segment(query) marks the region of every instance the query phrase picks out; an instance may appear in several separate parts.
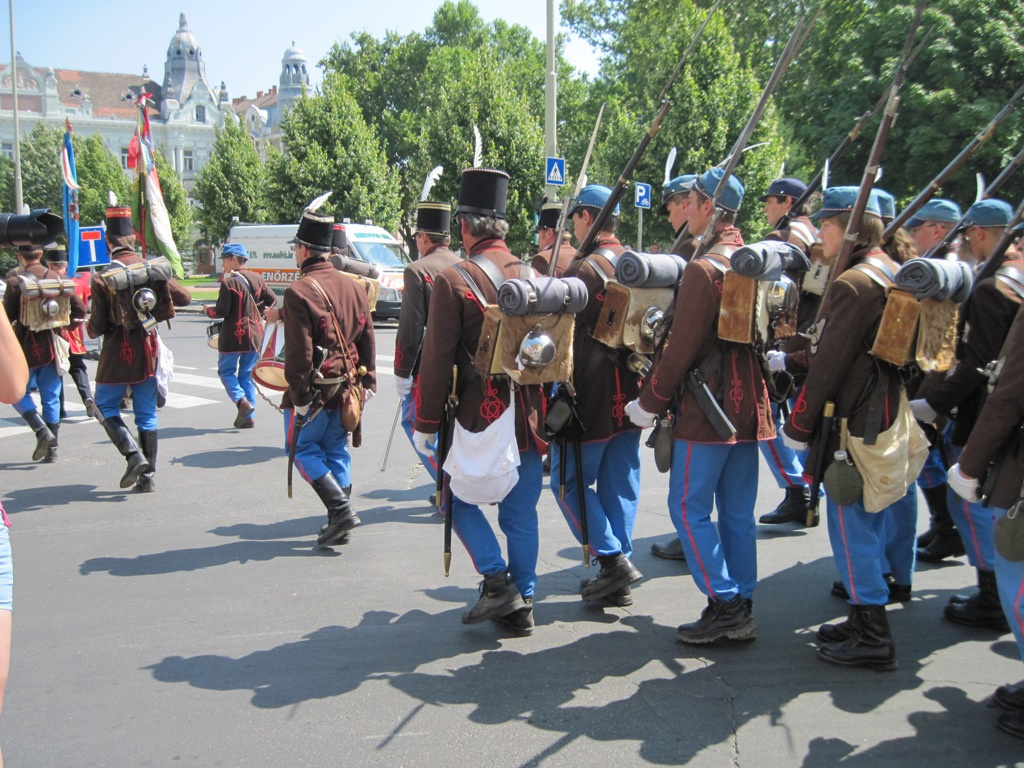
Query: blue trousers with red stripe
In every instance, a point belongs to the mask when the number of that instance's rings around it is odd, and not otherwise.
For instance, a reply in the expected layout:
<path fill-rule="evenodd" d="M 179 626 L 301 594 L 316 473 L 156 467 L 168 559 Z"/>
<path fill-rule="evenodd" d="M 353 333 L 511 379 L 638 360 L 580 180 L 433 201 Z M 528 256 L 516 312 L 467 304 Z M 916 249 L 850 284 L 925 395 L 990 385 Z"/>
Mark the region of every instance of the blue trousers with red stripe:
<path fill-rule="evenodd" d="M 621 552 L 628 557 L 632 555 L 632 536 L 639 499 L 640 463 L 640 429 L 614 435 L 610 440 L 581 443 L 583 481 L 588 528 L 588 537 L 591 553 L 600 556 L 613 555 Z M 582 543 L 575 454 L 576 449 L 571 443 L 567 445 L 565 457 L 556 442 L 551 445 L 551 488 L 573 535 Z M 563 459 L 566 463 L 565 469 L 566 481 L 563 493 L 558 484 Z"/>
<path fill-rule="evenodd" d="M 995 550 L 994 555 L 994 565 L 1001 605 L 1006 618 L 1016 639 L 1019 653 L 1024 661 L 1024 562 L 1014 562 L 1007 560 Z M 995 521 L 1006 516 L 1008 509 L 991 507 Z"/>
<path fill-rule="evenodd" d="M 158 429 L 158 386 L 156 377 L 152 376 L 140 382 L 129 384 L 97 383 L 95 389 L 95 401 L 104 418 L 120 417 L 120 405 L 130 385 L 135 427 L 139 430 L 150 431 Z"/>
<path fill-rule="evenodd" d="M 880 514 L 886 515 L 883 554 L 883 573 L 891 573 L 896 584 L 911 585 L 916 561 L 917 493 L 917 487 L 912 484 L 903 498 L 887 507 Z"/>
<path fill-rule="evenodd" d="M 509 572 L 523 597 L 533 596 L 537 578 L 536 570 L 539 548 L 537 504 L 540 498 L 543 474 L 541 457 L 535 448 L 520 453 L 519 480 L 503 501 L 498 503 L 498 524 L 507 541 L 508 559 L 503 558 L 501 545 L 481 507 L 463 501 L 452 495 L 452 529 L 465 546 L 478 573 L 485 575 Z"/>
<path fill-rule="evenodd" d="M 403 399 L 401 405 L 401 425 L 411 444 L 414 429 L 415 413 L 415 394 L 418 387 L 418 380 L 414 383 L 413 388 Z M 433 442 L 434 450 L 429 454 L 421 453 L 413 446 L 423 465 L 432 479 L 436 483 L 437 476 L 436 437 Z"/>
<path fill-rule="evenodd" d="M 830 541 L 839 575 L 850 597 L 850 603 L 860 605 L 886 605 L 889 591 L 883 575 L 890 567 L 898 584 L 911 584 L 910 575 L 906 573 L 906 563 L 886 545 L 892 535 L 890 528 L 894 526 L 903 531 L 908 525 L 908 512 L 911 502 L 916 515 L 916 490 L 912 485 L 912 490 L 901 499 L 878 513 L 868 513 L 861 502 L 840 506 L 827 496 L 827 521 Z M 896 560 L 895 564 L 885 560 Z"/>
<path fill-rule="evenodd" d="M 995 568 L 994 535 L 994 516 L 992 507 L 985 507 L 980 503 L 970 503 L 957 494 L 950 488 L 947 493 L 947 504 L 952 518 L 964 544 L 969 563 L 976 568 L 991 571 Z"/>
<path fill-rule="evenodd" d="M 772 402 L 771 407 L 777 435 L 773 440 L 759 441 L 759 448 L 780 489 L 784 489 L 806 485 L 803 477 L 806 452 L 797 452 L 785 445 L 782 436 L 783 421 L 778 404 Z"/>
<path fill-rule="evenodd" d="M 309 483 L 322 478 L 329 473 L 333 475 L 338 484 L 343 487 L 351 485 L 351 458 L 347 448 L 348 440 L 348 433 L 341 424 L 340 412 L 336 410 L 319 412 L 311 421 L 305 423 L 298 432 L 296 440 L 295 465 L 304 479 Z M 289 452 L 294 422 L 294 409 L 284 409 L 285 451 Z"/>
<path fill-rule="evenodd" d="M 938 487 L 947 483 L 947 470 L 942 457 L 943 451 L 937 445 L 931 447 L 927 456 L 925 463 L 917 480 L 918 486 L 923 489 L 933 488 Z"/>
<path fill-rule="evenodd" d="M 738 595 L 745 599 L 752 597 L 757 577 L 754 508 L 756 499 L 758 471 L 758 449 L 755 443 L 707 444 L 677 439 L 674 444 L 668 496 L 669 514 L 681 541 L 691 573 L 699 589 L 710 598 L 727 601 Z M 718 525 L 711 522 L 712 508 L 718 506 Z"/>
<path fill-rule="evenodd" d="M 30 393 L 33 387 L 37 388 L 39 393 L 41 414 L 44 422 L 48 424 L 54 424 L 60 422 L 60 398 L 62 378 L 53 362 L 30 370 L 30 374 L 25 396 L 13 405 L 20 415 L 37 408 Z"/>

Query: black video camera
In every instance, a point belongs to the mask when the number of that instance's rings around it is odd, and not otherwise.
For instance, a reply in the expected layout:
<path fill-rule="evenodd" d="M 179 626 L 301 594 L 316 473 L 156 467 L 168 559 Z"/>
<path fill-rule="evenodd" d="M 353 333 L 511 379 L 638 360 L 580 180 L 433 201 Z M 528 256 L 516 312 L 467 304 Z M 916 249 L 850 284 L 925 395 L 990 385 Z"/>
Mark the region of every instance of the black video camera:
<path fill-rule="evenodd" d="M 52 241 L 64 232 L 63 219 L 59 215 L 52 213 L 47 209 L 37 209 L 26 215 L 6 213 L 0 213 L 0 247 L 22 246 L 29 245 L 42 246 Z"/>

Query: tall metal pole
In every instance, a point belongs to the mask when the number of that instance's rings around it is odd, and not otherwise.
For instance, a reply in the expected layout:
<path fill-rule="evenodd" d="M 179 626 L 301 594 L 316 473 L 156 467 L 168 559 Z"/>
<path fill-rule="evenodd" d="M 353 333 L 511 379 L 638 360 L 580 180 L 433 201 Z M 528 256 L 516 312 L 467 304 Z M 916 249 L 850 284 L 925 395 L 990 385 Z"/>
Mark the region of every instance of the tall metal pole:
<path fill-rule="evenodd" d="M 547 69 L 545 81 L 545 148 L 546 156 L 557 158 L 557 82 L 555 64 L 555 0 L 547 0 Z M 550 200 L 556 199 L 559 193 L 558 187 L 551 185 L 546 185 L 546 194 Z"/>
<path fill-rule="evenodd" d="M 14 22 L 14 0 L 9 0 L 10 28 L 11 45 L 13 110 L 13 120 L 14 136 L 13 141 L 15 212 L 22 213 L 23 203 L 23 196 L 20 151 L 19 112 L 18 103 L 18 80 L 16 58 Z"/>

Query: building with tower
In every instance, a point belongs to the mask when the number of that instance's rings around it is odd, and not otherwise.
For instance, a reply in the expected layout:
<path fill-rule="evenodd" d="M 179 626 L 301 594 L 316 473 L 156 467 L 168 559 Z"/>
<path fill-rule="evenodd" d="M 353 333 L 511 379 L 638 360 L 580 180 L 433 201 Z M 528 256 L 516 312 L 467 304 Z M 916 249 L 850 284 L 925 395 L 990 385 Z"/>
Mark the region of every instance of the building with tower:
<path fill-rule="evenodd" d="M 284 148 L 282 144 L 281 123 L 285 113 L 309 87 L 310 83 L 307 67 L 308 61 L 304 52 L 292 41 L 291 46 L 284 52 L 278 85 L 265 92 L 260 91 L 254 99 L 244 97 L 234 100 L 233 107 L 253 139 L 261 156 L 265 158 L 267 146 L 273 146 L 280 151 Z"/>

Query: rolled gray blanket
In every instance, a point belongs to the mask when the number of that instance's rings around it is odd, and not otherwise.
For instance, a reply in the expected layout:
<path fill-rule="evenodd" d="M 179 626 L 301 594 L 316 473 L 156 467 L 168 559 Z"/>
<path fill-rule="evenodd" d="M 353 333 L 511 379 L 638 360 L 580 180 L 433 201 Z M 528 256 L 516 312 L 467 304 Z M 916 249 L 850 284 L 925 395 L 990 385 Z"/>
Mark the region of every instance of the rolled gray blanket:
<path fill-rule="evenodd" d="M 810 263 L 805 253 L 799 248 L 788 242 L 769 240 L 743 246 L 732 253 L 730 260 L 732 269 L 739 274 L 763 281 L 775 281 L 780 279 L 785 271 L 807 271 L 810 267 Z"/>
<path fill-rule="evenodd" d="M 498 292 L 498 304 L 502 312 L 507 315 L 520 316 L 530 314 L 575 314 L 585 309 L 588 299 L 586 285 L 578 278 L 535 277 L 528 279 L 509 279 L 502 284 Z"/>
<path fill-rule="evenodd" d="M 896 287 L 914 294 L 917 299 L 931 298 L 939 301 L 950 300 L 960 303 L 969 296 L 974 278 L 970 268 L 965 262 L 923 258 L 915 258 L 907 261 L 898 271 L 895 280 Z"/>
<path fill-rule="evenodd" d="M 345 256 L 334 254 L 330 259 L 333 266 L 340 271 L 372 279 L 378 278 L 380 274 L 379 267 L 375 264 L 354 259 Z"/>
<path fill-rule="evenodd" d="M 623 286 L 634 288 L 657 288 L 674 286 L 680 281 L 686 263 L 680 256 L 673 254 L 657 254 L 643 253 L 627 250 L 618 257 L 615 270 L 615 278 Z"/>
<path fill-rule="evenodd" d="M 123 290 L 149 284 L 152 280 L 166 282 L 173 278 L 173 271 L 169 261 L 165 257 L 159 256 L 131 266 L 126 266 L 118 262 L 113 262 L 104 268 L 100 275 L 105 284 L 113 291 Z"/>

